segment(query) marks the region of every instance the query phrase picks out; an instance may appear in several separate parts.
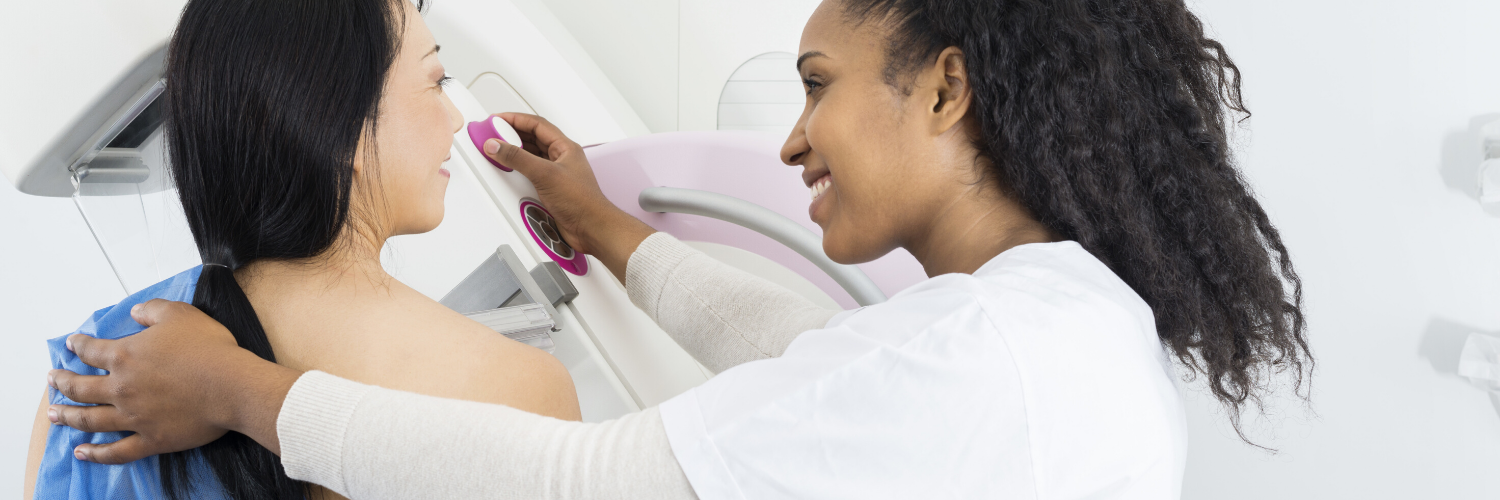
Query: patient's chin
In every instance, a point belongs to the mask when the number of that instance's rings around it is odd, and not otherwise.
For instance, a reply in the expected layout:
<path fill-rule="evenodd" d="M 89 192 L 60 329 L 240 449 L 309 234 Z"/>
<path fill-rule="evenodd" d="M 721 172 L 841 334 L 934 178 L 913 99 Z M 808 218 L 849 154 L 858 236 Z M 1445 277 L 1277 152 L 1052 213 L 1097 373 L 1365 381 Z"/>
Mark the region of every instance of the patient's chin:
<path fill-rule="evenodd" d="M 429 232 L 437 228 L 441 223 L 443 219 L 443 213 L 440 209 L 434 218 L 433 216 L 430 221 L 426 221 L 421 227 L 418 233 L 424 233 Z"/>
<path fill-rule="evenodd" d="M 440 204 L 436 209 L 427 211 L 419 216 L 414 217 L 405 224 L 402 224 L 403 230 L 398 231 L 397 235 L 422 234 L 436 229 L 442 222 L 444 215 L 444 209 Z"/>

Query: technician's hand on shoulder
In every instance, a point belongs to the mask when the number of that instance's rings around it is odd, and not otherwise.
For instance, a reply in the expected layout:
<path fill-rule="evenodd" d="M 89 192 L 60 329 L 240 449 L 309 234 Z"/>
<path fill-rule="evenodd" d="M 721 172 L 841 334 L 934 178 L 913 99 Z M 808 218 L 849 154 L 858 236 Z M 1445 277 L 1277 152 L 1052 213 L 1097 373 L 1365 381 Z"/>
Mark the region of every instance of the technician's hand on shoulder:
<path fill-rule="evenodd" d="M 138 334 L 117 340 L 104 340 L 80 334 L 68 338 L 69 347 L 84 363 L 110 371 L 106 376 L 83 376 L 63 369 L 49 372 L 49 385 L 75 402 L 96 404 L 100 406 L 52 405 L 48 411 L 50 421 L 88 432 L 134 431 L 133 435 L 109 444 L 81 444 L 75 451 L 76 458 L 107 464 L 125 463 L 158 454 L 192 449 L 210 443 L 231 430 L 242 431 L 274 451 L 280 448 L 275 440 L 275 420 L 280 404 L 236 408 L 239 400 L 261 396 L 275 397 L 278 389 L 252 388 L 248 386 L 285 387 L 280 393 L 281 398 L 301 373 L 263 360 L 238 346 L 230 331 L 190 304 L 156 299 L 133 308 L 132 317 L 149 328 Z M 245 429 L 245 425 L 260 425 L 258 430 Z"/>

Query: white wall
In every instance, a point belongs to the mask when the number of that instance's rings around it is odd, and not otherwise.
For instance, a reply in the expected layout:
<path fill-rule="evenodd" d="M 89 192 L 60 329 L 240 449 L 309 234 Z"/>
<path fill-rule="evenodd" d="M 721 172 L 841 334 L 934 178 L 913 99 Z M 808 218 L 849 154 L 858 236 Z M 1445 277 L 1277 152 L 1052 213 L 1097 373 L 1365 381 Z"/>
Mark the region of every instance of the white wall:
<path fill-rule="evenodd" d="M 1237 442 L 1207 397 L 1190 391 L 1191 446 L 1184 499 L 1497 498 L 1500 492 L 1500 405 L 1452 374 L 1463 337 L 1472 331 L 1500 336 L 1500 218 L 1479 208 L 1473 180 L 1479 154 L 1469 147 L 1481 117 L 1500 118 L 1500 3 L 1492 0 L 1430 0 L 1423 2 L 1328 0 L 1196 0 L 1195 7 L 1244 70 L 1247 100 L 1255 114 L 1243 136 L 1242 165 L 1282 230 L 1306 284 L 1312 339 L 1320 364 L 1314 387 L 1314 416 L 1283 403 L 1269 424 L 1251 422 L 1252 436 L 1282 451 L 1272 456 Z M 71 331 L 90 312 L 123 296 L 68 200 L 33 198 L 0 184 L 0 433 L 0 495 L 19 490 L 26 441 L 47 362 L 41 340 Z M 633 76 L 623 57 L 663 46 L 664 37 L 652 35 L 637 52 L 630 37 L 595 37 L 618 45 L 607 50 L 580 36 L 580 41 L 654 131 L 673 130 L 672 113 L 653 114 L 640 108 L 681 101 L 665 97 L 680 76 L 661 78 L 664 55 Z M 609 24 L 590 20 L 587 0 L 548 0 L 548 4 L 570 28 Z M 690 11 L 671 0 L 645 3 L 655 12 Z"/>
<path fill-rule="evenodd" d="M 1203 396 L 1197 397 L 1189 418 L 1193 430 L 1185 499 L 1337 498 L 1500 498 L 1500 406 L 1454 375 L 1459 349 L 1470 331 L 1500 335 L 1500 218 L 1486 213 L 1477 202 L 1478 145 L 1472 134 L 1482 116 L 1500 120 L 1500 3 L 1492 0 L 1432 0 L 1421 2 L 1330 0 L 1198 0 L 1192 3 L 1244 71 L 1246 97 L 1253 113 L 1242 154 L 1244 168 L 1281 229 L 1304 279 L 1312 342 L 1320 363 L 1313 394 L 1315 417 L 1287 404 L 1280 407 L 1279 426 L 1258 429 L 1281 454 L 1270 456 L 1237 443 L 1216 420 Z"/>
<path fill-rule="evenodd" d="M 678 131 L 678 65 L 677 46 L 679 39 L 679 0 L 660 0 L 651 2 L 599 0 L 540 0 L 570 32 L 631 105 L 652 132 Z"/>

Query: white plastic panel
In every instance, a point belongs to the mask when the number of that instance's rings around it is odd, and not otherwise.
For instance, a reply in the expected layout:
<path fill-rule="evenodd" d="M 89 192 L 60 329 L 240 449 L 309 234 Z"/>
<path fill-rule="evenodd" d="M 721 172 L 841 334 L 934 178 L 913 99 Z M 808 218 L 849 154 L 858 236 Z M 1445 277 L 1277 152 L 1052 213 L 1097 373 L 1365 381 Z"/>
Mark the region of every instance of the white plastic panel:
<path fill-rule="evenodd" d="M 442 47 L 441 58 L 448 73 L 461 82 L 473 82 L 483 73 L 491 72 L 501 76 L 536 113 L 546 117 L 571 138 L 582 144 L 600 143 L 647 133 L 646 127 L 605 76 L 545 7 L 532 0 L 446 0 L 432 3 L 425 20 Z"/>
<path fill-rule="evenodd" d="M 569 32 L 653 133 L 678 130 L 678 30 L 679 0 L 539 0 Z"/>
<path fill-rule="evenodd" d="M 24 171 L 37 162 L 68 126 L 80 117 L 99 97 L 154 48 L 164 45 L 175 27 L 185 0 L 79 0 L 63 2 L 6 3 L 7 14 L 0 17 L 0 64 L 6 78 L 0 78 L 0 162 L 0 172 L 16 185 L 32 173 Z M 45 196 L 67 196 L 67 192 L 47 192 Z"/>
<path fill-rule="evenodd" d="M 487 72 L 477 76 L 469 86 L 470 92 L 483 107 L 492 113 L 511 112 L 519 112 L 531 114 L 537 113 L 514 88 L 499 75 L 492 72 Z"/>

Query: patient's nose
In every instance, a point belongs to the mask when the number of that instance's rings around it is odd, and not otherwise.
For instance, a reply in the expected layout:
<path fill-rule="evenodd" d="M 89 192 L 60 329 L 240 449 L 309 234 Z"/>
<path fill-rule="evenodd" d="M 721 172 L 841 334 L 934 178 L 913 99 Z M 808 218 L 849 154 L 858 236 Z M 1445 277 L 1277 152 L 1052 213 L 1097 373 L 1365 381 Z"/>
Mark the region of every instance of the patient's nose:
<path fill-rule="evenodd" d="M 464 121 L 461 112 L 456 107 L 448 96 L 445 93 L 442 97 L 444 106 L 448 116 L 453 133 L 457 133 L 463 129 Z"/>

